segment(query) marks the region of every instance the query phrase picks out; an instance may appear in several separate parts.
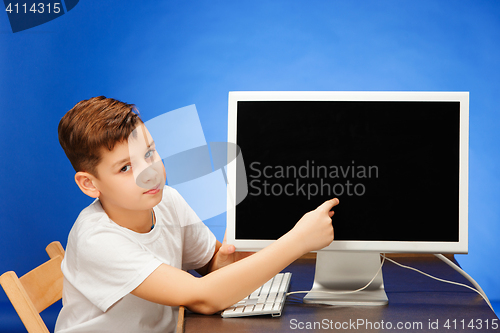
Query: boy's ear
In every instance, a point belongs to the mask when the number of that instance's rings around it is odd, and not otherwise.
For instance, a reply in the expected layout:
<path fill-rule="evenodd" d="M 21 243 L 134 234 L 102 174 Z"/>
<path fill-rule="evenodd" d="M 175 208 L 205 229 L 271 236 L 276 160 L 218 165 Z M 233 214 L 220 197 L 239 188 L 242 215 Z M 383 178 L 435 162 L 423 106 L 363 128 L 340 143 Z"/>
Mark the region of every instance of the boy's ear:
<path fill-rule="evenodd" d="M 84 172 L 80 171 L 75 174 L 75 181 L 76 183 L 83 193 L 93 198 L 97 198 L 100 196 L 100 192 L 94 184 L 93 182 L 94 176 L 86 172 Z"/>

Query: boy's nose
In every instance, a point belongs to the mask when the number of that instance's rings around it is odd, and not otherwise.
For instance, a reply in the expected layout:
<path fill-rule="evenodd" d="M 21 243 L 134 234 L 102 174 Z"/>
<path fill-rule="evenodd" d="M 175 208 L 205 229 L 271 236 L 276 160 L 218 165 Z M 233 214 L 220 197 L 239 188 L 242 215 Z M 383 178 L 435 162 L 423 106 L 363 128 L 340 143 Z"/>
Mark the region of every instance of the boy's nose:
<path fill-rule="evenodd" d="M 141 187 L 147 189 L 151 189 L 155 187 L 161 181 L 163 177 L 162 173 L 158 171 L 160 166 L 157 164 L 163 162 L 159 161 L 152 164 L 147 167 L 137 176 L 136 180 L 136 184 Z"/>

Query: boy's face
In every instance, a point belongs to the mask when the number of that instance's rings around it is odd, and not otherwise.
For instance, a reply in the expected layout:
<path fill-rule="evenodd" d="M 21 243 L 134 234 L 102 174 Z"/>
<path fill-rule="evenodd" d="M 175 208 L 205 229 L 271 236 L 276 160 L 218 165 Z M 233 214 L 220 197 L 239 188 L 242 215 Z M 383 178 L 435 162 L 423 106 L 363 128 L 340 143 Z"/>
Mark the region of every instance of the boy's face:
<path fill-rule="evenodd" d="M 155 149 L 155 143 L 143 123 L 136 128 L 127 141 L 117 143 L 112 151 L 102 148 L 101 162 L 97 166 L 98 179 L 95 179 L 95 185 L 100 191 L 100 199 L 109 209 L 134 210 L 147 210 L 158 204 L 161 200 L 166 177 L 162 161 Z"/>

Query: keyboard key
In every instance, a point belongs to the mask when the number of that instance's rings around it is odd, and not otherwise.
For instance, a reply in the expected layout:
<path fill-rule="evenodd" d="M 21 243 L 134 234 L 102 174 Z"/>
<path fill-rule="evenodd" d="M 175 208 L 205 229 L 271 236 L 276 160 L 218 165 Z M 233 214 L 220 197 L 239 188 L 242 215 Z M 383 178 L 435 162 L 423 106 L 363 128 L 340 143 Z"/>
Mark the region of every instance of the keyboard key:
<path fill-rule="evenodd" d="M 235 317 L 270 314 L 274 316 L 280 316 L 289 286 L 290 283 L 291 273 L 280 273 L 268 281 L 262 286 L 241 301 L 230 307 L 222 313 L 222 317 Z"/>
<path fill-rule="evenodd" d="M 231 312 L 234 314 L 242 313 L 245 308 L 245 306 L 244 305 L 240 305 L 242 306 L 235 307 Z"/>

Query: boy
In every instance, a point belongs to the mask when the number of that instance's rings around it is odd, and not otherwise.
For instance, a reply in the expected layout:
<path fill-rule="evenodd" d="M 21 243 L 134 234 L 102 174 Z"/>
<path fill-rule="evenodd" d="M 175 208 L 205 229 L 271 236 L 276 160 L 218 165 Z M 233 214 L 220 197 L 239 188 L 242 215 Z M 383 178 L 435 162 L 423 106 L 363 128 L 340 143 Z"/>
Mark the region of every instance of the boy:
<path fill-rule="evenodd" d="M 339 203 L 337 199 L 327 201 L 315 210 L 304 215 L 292 230 L 265 249 L 240 260 L 234 246 L 220 243 L 175 190 L 165 185 L 165 170 L 154 148 L 154 142 L 138 116 L 133 105 L 100 96 L 79 102 L 60 121 L 58 130 L 60 143 L 76 172 L 75 181 L 83 192 L 96 200 L 81 212 L 69 235 L 65 257 L 61 267 L 64 275 L 63 306 L 56 325 L 55 332 L 160 332 L 173 331 L 176 319 L 175 307 L 183 305 L 196 312 L 210 314 L 223 310 L 246 296 L 296 259 L 307 252 L 325 247 L 333 240 L 332 207 Z M 197 279 L 184 270 L 196 269 L 204 276 Z"/>

